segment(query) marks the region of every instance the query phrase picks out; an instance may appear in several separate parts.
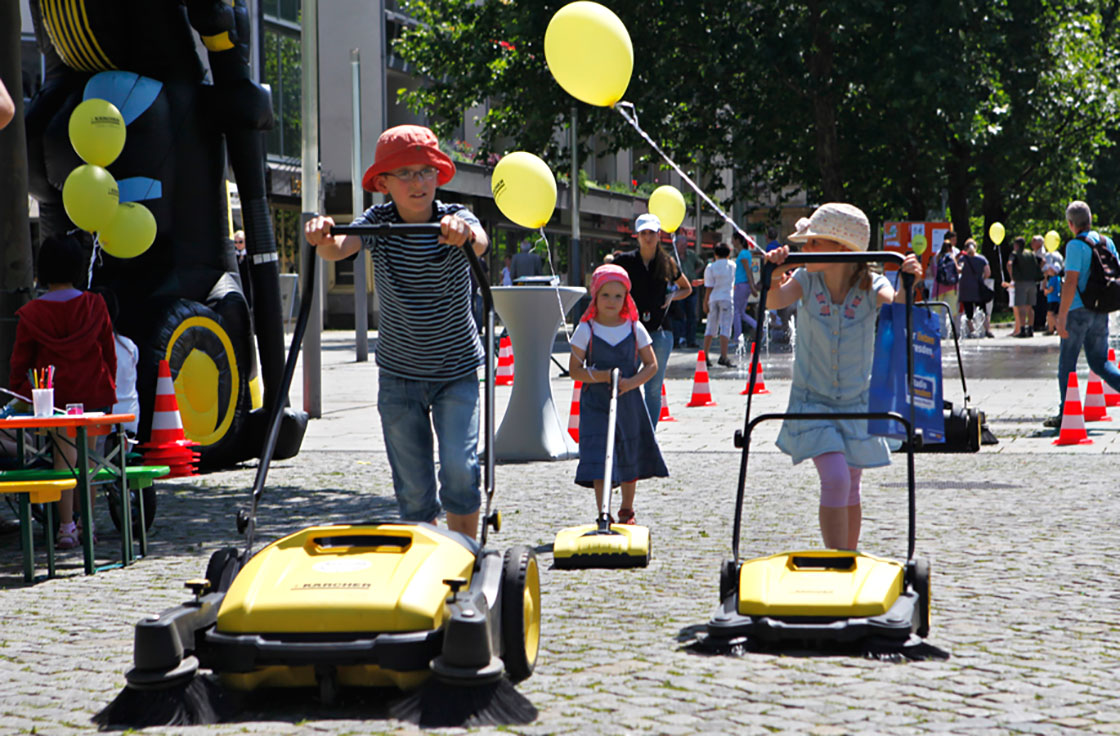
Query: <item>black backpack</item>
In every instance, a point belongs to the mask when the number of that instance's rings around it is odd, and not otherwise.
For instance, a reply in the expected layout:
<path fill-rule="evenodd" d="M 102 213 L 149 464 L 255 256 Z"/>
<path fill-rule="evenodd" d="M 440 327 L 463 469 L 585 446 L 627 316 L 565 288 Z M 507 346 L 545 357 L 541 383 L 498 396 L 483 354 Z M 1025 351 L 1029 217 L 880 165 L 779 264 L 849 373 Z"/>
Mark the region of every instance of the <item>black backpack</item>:
<path fill-rule="evenodd" d="M 1101 234 L 1096 244 L 1090 243 L 1087 239 L 1078 237 L 1077 239 L 1089 246 L 1092 252 L 1088 278 L 1085 288 L 1079 292 L 1084 306 L 1094 312 L 1109 313 L 1120 309 L 1120 264 L 1115 253 L 1108 246 L 1109 240 Z"/>
<path fill-rule="evenodd" d="M 936 281 L 940 284 L 948 286 L 957 284 L 959 280 L 959 272 L 956 266 L 951 252 L 938 256 L 936 274 Z"/>

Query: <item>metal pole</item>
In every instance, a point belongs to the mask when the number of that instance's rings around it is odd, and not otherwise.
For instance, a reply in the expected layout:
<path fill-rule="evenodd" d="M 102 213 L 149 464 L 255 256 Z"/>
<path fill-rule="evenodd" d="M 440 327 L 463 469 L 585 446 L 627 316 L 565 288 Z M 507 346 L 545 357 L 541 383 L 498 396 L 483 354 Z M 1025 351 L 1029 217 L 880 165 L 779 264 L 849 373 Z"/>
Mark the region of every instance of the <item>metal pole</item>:
<path fill-rule="evenodd" d="M 301 184 L 302 206 L 301 227 L 320 210 L 319 165 L 318 22 L 317 11 L 318 0 L 304 0 L 302 10 L 301 54 L 302 66 L 301 72 L 302 176 Z M 322 279 L 318 279 L 312 294 L 311 311 L 303 347 L 304 409 L 311 418 L 320 418 L 322 414 L 321 360 L 322 306 Z M 305 255 L 304 260 L 317 257 L 310 246 L 302 248 Z M 325 272 L 326 269 L 312 269 L 305 267 L 301 273 Z"/>
<path fill-rule="evenodd" d="M 364 211 L 363 200 L 361 161 L 361 133 L 360 50 L 356 48 L 351 50 L 352 120 L 352 153 L 351 170 L 353 219 L 357 219 Z M 368 362 L 368 296 L 366 263 L 367 257 L 366 252 L 363 248 L 358 251 L 353 264 L 354 312 L 356 340 L 356 362 Z"/>
<path fill-rule="evenodd" d="M 702 254 L 702 227 L 701 212 L 702 204 L 701 199 L 698 195 L 695 200 L 695 210 L 696 226 L 695 245 L 697 254 Z M 702 180 L 702 176 L 700 166 L 701 165 L 697 164 L 696 171 L 696 178 L 698 185 Z"/>
<path fill-rule="evenodd" d="M 569 249 L 569 285 L 582 287 L 583 271 L 580 247 L 579 175 L 578 140 L 577 126 L 578 118 L 578 109 L 574 105 L 571 109 L 571 165 L 570 188 L 571 220 L 571 241 Z"/>

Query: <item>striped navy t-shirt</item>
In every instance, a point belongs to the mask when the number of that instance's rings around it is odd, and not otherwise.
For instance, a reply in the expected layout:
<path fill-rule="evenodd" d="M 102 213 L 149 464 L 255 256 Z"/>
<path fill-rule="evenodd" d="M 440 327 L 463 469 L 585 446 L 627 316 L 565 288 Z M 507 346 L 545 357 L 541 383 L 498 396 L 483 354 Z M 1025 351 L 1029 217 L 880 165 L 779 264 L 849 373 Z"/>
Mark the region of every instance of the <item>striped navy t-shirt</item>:
<path fill-rule="evenodd" d="M 438 381 L 455 380 L 474 373 L 485 357 L 471 310 L 471 284 L 468 259 L 460 248 L 438 243 L 438 234 L 402 235 L 382 237 L 362 237 L 363 242 L 372 254 L 376 289 L 380 306 L 379 333 L 375 359 L 379 369 L 401 378 Z M 352 224 L 402 223 L 394 203 L 388 202 L 370 208 Z M 479 225 L 479 220 L 462 205 L 434 201 L 432 222 L 437 222 L 445 215 L 454 214 L 471 225 Z"/>

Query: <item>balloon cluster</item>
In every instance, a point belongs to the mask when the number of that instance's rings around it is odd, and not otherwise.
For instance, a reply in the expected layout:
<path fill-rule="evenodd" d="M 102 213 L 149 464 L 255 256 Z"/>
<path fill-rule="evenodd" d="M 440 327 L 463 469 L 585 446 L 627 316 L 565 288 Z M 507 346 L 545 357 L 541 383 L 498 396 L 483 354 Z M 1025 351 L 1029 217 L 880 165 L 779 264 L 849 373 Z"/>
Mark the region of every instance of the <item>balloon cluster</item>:
<path fill-rule="evenodd" d="M 133 258 L 145 252 L 153 243 L 156 235 L 156 220 L 147 206 L 134 202 L 120 202 L 117 182 L 106 169 L 120 154 L 125 144 L 126 124 L 118 108 L 103 98 L 90 98 L 79 104 L 72 113 L 69 122 L 69 137 L 74 150 L 86 163 L 72 170 L 64 183 L 62 193 L 64 209 L 71 221 L 81 229 L 97 233 L 102 248 L 109 254 L 119 258 Z"/>
<path fill-rule="evenodd" d="M 629 83 L 633 67 L 633 48 L 625 25 L 612 11 L 594 1 L 578 0 L 561 8 L 552 18 L 546 30 L 544 46 L 546 62 L 551 73 L 563 89 L 581 101 L 598 106 L 612 106 L 621 99 Z M 534 154 L 519 151 L 504 156 L 494 169 L 491 181 L 492 194 L 500 211 L 513 222 L 530 229 L 542 228 L 551 217 L 556 203 L 556 181 L 547 164 Z M 657 196 L 661 212 L 655 211 L 655 199 L 651 196 L 649 211 L 659 215 L 664 229 L 673 233 L 683 220 L 685 207 L 682 195 L 674 187 L 661 187 L 654 195 L 663 189 L 673 190 Z"/>

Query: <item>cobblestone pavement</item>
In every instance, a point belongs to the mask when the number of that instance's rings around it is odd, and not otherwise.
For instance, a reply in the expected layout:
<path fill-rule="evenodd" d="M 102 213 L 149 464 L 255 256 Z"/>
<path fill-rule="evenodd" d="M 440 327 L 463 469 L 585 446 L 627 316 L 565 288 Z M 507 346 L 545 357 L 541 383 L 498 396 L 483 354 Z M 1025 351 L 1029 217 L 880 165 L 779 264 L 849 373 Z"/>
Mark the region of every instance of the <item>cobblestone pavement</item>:
<path fill-rule="evenodd" d="M 535 724 L 500 730 L 517 734 L 590 733 L 739 734 L 1120 733 L 1120 637 L 1116 461 L 1117 422 L 1090 424 L 1094 445 L 1056 448 L 1040 426 L 1056 399 L 1053 367 L 1035 366 L 1037 378 L 977 378 L 968 383 L 974 403 L 986 410 L 1001 443 L 976 455 L 918 455 L 918 553 L 932 560 L 933 644 L 952 654 L 948 661 L 896 662 L 800 652 L 703 657 L 687 646 L 716 605 L 719 563 L 728 555 L 740 456 L 730 438 L 743 421 L 742 376 L 734 369 L 711 373 L 716 407 L 687 408 L 694 353 L 673 356 L 667 388 L 674 421 L 657 431 L 672 478 L 638 485 L 638 520 L 652 529 L 654 558 L 647 570 L 552 571 L 549 549 L 557 529 L 592 519 L 592 495 L 573 485 L 575 460 L 499 466 L 497 502 L 505 513 L 505 528 L 491 539 L 501 548 L 525 542 L 538 548 L 542 569 L 543 641 L 535 674 L 518 688 L 541 710 Z M 255 469 L 249 465 L 230 471 L 162 483 L 150 556 L 132 567 L 81 576 L 79 554 L 65 552 L 60 578 L 23 586 L 13 537 L 0 538 L 0 733 L 70 734 L 89 731 L 89 718 L 121 689 L 131 658 L 132 626 L 141 616 L 183 600 L 182 580 L 200 575 L 212 550 L 238 541 L 232 516 L 247 500 Z M 324 417 L 312 423 L 300 456 L 273 465 L 261 513 L 260 539 L 267 540 L 319 520 L 354 520 L 392 512 L 395 508 L 374 400 L 375 367 L 353 363 L 346 334 L 328 334 L 324 341 Z M 816 474 L 808 464 L 795 467 L 772 446 L 776 427 L 760 429 L 751 456 L 743 544 L 747 556 L 818 544 Z M 235 723 L 168 731 L 204 734 L 414 732 L 414 728 L 386 719 L 382 702 L 352 693 L 338 708 L 326 709 L 301 692 L 273 703 L 257 701 Z M 864 551 L 905 557 L 905 462 L 864 474 Z M 767 357 L 768 395 L 756 397 L 755 411 L 784 409 L 789 357 Z M 108 559 L 118 540 L 99 501 L 98 554 Z M 555 377 L 553 390 L 565 421 L 571 383 Z M 1040 343 L 1034 360 L 1056 362 L 1056 347 Z M 1019 350 L 1008 340 L 993 340 L 984 350 Z M 498 390 L 499 418 L 509 388 Z"/>

